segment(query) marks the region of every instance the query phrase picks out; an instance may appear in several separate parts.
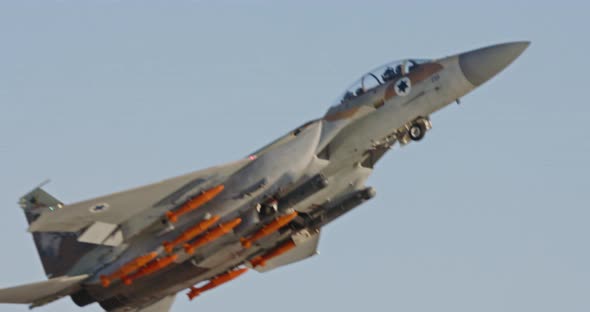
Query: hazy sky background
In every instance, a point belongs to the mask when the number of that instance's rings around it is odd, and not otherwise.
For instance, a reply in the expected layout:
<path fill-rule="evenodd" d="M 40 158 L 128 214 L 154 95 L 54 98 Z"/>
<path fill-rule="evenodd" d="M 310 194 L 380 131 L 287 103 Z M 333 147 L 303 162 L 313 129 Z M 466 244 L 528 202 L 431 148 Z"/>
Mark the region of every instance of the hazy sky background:
<path fill-rule="evenodd" d="M 362 73 L 387 61 L 409 57 L 439 57 L 486 45 L 515 40 L 532 40 L 532 46 L 506 71 L 465 98 L 461 107 L 453 105 L 433 116 L 434 128 L 421 143 L 394 150 L 381 161 L 368 183 L 377 189 L 378 197 L 324 229 L 319 257 L 266 274 L 253 272 L 190 303 L 181 293 L 172 311 L 357 311 L 361 310 L 417 312 L 590 311 L 590 272 L 588 183 L 590 151 L 588 83 L 590 72 L 589 5 L 582 1 L 124 1 L 0 1 L 0 182 L 1 232 L 0 288 L 45 279 L 17 199 L 46 178 L 53 179 L 46 189 L 67 204 L 240 158 L 306 121 L 322 115 L 337 96 Z M 79 311 L 67 298 L 37 311 Z M 27 311 L 26 306 L 0 305 L 0 311 Z M 96 304 L 82 311 L 101 311 Z"/>

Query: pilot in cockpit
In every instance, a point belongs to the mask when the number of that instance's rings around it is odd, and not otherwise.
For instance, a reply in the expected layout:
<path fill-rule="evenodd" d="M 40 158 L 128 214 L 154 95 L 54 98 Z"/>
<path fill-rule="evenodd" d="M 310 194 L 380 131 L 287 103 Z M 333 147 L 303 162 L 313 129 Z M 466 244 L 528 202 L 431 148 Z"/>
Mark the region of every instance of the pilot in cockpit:
<path fill-rule="evenodd" d="M 384 82 L 390 81 L 396 78 L 396 74 L 394 69 L 391 67 L 387 67 L 383 74 L 382 73 L 382 78 Z"/>
<path fill-rule="evenodd" d="M 390 63 L 380 67 L 366 74 L 348 89 L 340 99 L 338 104 L 343 104 L 376 88 L 391 81 L 395 81 L 405 76 L 414 71 L 427 61 L 418 60 L 405 60 L 405 61 Z"/>
<path fill-rule="evenodd" d="M 413 60 L 409 60 L 409 64 L 406 68 L 405 64 L 400 64 L 395 67 L 396 68 L 391 67 L 387 67 L 382 76 L 383 81 L 385 82 L 393 80 L 409 73 L 416 69 L 419 66 L 418 63 Z"/>
<path fill-rule="evenodd" d="M 415 70 L 419 65 L 416 61 L 412 60 L 409 60 L 410 66 L 409 64 L 408 71 L 409 72 L 411 72 Z"/>
<path fill-rule="evenodd" d="M 405 74 L 403 68 L 402 64 L 398 65 L 394 68 L 392 67 L 388 67 L 382 75 L 382 78 L 384 82 L 390 81 L 398 78 L 404 75 Z"/>
<path fill-rule="evenodd" d="M 342 102 L 349 100 L 353 98 L 354 98 L 354 94 L 352 92 L 348 91 L 347 91 L 343 97 Z"/>

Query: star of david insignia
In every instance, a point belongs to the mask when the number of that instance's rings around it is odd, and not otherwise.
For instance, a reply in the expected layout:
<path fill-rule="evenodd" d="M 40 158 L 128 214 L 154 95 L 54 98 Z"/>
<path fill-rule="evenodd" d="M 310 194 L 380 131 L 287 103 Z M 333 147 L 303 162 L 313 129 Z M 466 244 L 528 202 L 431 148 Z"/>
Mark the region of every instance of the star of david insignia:
<path fill-rule="evenodd" d="M 408 95 L 411 91 L 411 82 L 409 78 L 405 77 L 396 82 L 395 87 L 396 94 L 401 95 L 399 96 L 404 96 Z"/>
<path fill-rule="evenodd" d="M 105 203 L 100 203 L 102 204 L 98 204 L 90 208 L 90 211 L 94 213 L 99 213 L 104 211 L 108 209 L 109 207 L 109 205 Z"/>

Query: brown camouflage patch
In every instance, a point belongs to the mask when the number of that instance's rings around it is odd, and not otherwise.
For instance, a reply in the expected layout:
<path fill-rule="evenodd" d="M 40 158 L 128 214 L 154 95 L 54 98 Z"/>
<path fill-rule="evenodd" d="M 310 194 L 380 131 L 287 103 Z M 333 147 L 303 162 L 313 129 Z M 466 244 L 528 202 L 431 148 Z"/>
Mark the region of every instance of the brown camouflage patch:
<path fill-rule="evenodd" d="M 429 77 L 443 69 L 443 65 L 436 63 L 426 63 L 418 66 L 418 68 L 414 70 L 404 77 L 408 77 L 411 81 L 412 85 L 415 85 L 429 78 Z M 340 111 L 324 117 L 324 120 L 329 121 L 335 121 L 343 119 L 348 119 L 352 117 L 356 114 L 360 107 L 354 107 L 343 111 Z M 400 79 L 396 79 L 395 81 L 389 83 L 386 88 L 384 94 L 384 98 L 373 103 L 374 108 L 379 108 L 383 106 L 385 102 L 393 97 L 397 96 L 395 89 L 395 83 Z"/>
<path fill-rule="evenodd" d="M 357 107 L 352 108 L 334 113 L 325 117 L 324 119 L 328 121 L 335 121 L 343 119 L 347 119 L 350 118 L 356 114 L 356 112 L 361 108 Z"/>
<path fill-rule="evenodd" d="M 443 66 L 437 63 L 424 63 L 426 64 L 421 64 L 418 68 L 414 70 L 404 77 L 408 77 L 413 85 L 415 85 L 425 80 L 434 74 L 438 72 L 443 69 Z M 395 83 L 397 80 L 388 85 L 385 91 L 384 100 L 386 101 L 397 95 L 395 91 Z"/>

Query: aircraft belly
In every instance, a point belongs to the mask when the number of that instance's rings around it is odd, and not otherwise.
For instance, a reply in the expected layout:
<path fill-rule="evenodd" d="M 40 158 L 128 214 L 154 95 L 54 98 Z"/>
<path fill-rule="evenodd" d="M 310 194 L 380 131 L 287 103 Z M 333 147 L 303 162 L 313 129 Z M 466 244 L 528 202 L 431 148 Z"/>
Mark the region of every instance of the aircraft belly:
<path fill-rule="evenodd" d="M 127 287 L 119 285 L 120 288 L 113 288 L 109 295 L 134 300 L 134 304 L 139 304 L 140 301 L 153 296 L 164 296 L 185 290 L 191 286 L 207 280 L 241 264 L 247 259 L 258 252 L 263 248 L 270 248 L 278 241 L 282 241 L 289 238 L 293 234 L 290 230 L 284 233 L 275 233 L 261 242 L 260 247 L 252 248 L 244 250 L 240 243 L 235 242 L 236 237 L 232 234 L 210 246 L 206 246 L 197 254 L 191 260 L 189 256 L 182 256 L 179 260 L 180 264 L 172 268 L 168 271 L 153 276 L 140 283 Z M 159 286 L 156 291 L 152 285 L 156 280 Z M 294 259 L 306 258 L 298 253 Z M 96 289 L 97 291 L 102 292 L 104 297 L 104 289 Z M 275 264 L 283 263 L 281 261 Z"/>
<path fill-rule="evenodd" d="M 241 243 L 239 241 L 228 245 L 221 250 L 212 254 L 205 258 L 201 261 L 197 263 L 198 266 L 203 268 L 212 269 L 239 257 L 243 250 Z"/>
<path fill-rule="evenodd" d="M 364 117 L 343 130 L 330 144 L 330 156 L 331 166 L 329 166 L 332 170 L 341 166 L 349 166 L 355 162 L 360 162 L 366 152 L 373 147 L 373 143 L 380 140 L 408 122 L 412 115 L 407 110 L 395 105 L 383 106 L 378 112 Z M 425 101 L 424 96 L 415 101 Z"/>
<path fill-rule="evenodd" d="M 328 177 L 328 186 L 311 196 L 302 201 L 295 206 L 295 210 L 302 212 L 309 212 L 319 205 L 339 199 L 343 195 L 363 188 L 372 171 L 372 169 L 359 166 L 348 166 Z"/>
<path fill-rule="evenodd" d="M 134 283 L 129 286 L 122 284 L 115 284 L 108 288 L 104 288 L 99 285 L 87 285 L 86 289 L 90 295 L 103 304 L 111 306 L 141 307 L 163 297 L 175 294 L 180 289 L 173 291 L 169 289 L 195 276 L 199 276 L 205 273 L 207 269 L 198 267 L 188 262 L 184 262 L 160 273 L 149 276 L 142 280 L 141 283 Z"/>
<path fill-rule="evenodd" d="M 313 161 L 321 130 L 321 123 L 317 122 L 308 127 L 295 138 L 268 151 L 238 171 L 224 182 L 225 191 L 207 205 L 198 210 L 193 214 L 183 217 L 179 223 L 174 225 L 180 230 L 191 224 L 202 215 L 207 214 L 224 216 L 232 213 L 241 208 L 248 207 L 263 196 L 271 195 L 280 188 L 295 182 L 302 176 Z M 233 234 L 228 236 L 200 249 L 195 259 L 202 259 L 195 262 L 202 269 L 210 269 L 215 272 L 218 268 L 227 270 L 234 258 L 238 261 L 244 261 L 243 257 L 236 257 L 236 253 L 242 249 L 241 245 L 237 242 L 238 249 L 228 247 L 232 240 L 237 241 Z M 148 251 L 161 241 L 177 234 L 176 231 L 165 235 L 154 241 L 153 234 L 147 233 L 136 239 L 133 244 L 133 250 L 129 250 L 122 256 L 96 275 L 108 273 L 138 254 Z M 141 291 L 135 284 L 130 287 L 122 289 L 123 293 Z M 181 282 L 192 276 L 185 274 L 177 278 L 176 282 Z M 177 263 L 188 260 L 190 256 L 182 254 Z M 171 270 L 175 271 L 182 264 L 174 266 Z M 146 284 L 146 280 L 139 284 Z M 112 291 L 118 291 L 114 287 Z M 170 278 L 167 272 L 166 277 Z"/>

